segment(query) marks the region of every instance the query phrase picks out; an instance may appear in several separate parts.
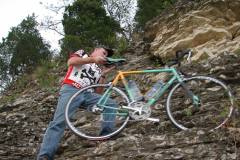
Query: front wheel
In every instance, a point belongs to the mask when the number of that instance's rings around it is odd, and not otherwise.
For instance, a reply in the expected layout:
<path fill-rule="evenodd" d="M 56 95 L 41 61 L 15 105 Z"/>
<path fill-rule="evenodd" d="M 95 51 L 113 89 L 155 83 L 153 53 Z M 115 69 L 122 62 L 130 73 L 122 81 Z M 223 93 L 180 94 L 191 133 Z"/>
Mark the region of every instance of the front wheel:
<path fill-rule="evenodd" d="M 110 84 L 98 84 L 92 85 L 81 89 L 71 97 L 65 109 L 65 119 L 68 126 L 74 133 L 83 138 L 90 140 L 102 140 L 107 139 L 117 134 L 124 129 L 129 119 L 129 116 L 127 111 L 123 109 L 122 110 L 123 106 L 128 106 L 129 100 L 125 93 L 119 89 L 115 87 L 110 88 Z M 72 109 L 74 105 L 80 98 L 82 102 L 80 106 L 73 112 Z M 100 91 L 101 94 L 95 93 L 95 91 Z M 103 101 L 99 105 L 99 100 Z"/>
<path fill-rule="evenodd" d="M 172 89 L 169 94 L 167 100 L 166 111 L 167 109 L 167 114 L 170 119 L 175 126 L 183 130 L 192 129 L 199 129 L 203 130 L 212 131 L 224 125 L 230 117 L 233 111 L 233 106 L 234 100 L 233 96 L 228 88 L 225 84 L 218 80 L 210 77 L 202 76 L 197 76 L 185 79 L 184 79 L 183 83 L 185 84 L 186 88 L 180 83 L 176 84 Z M 197 103 L 193 104 L 194 100 L 192 99 L 197 99 Z M 188 91 L 187 94 L 186 87 Z"/>

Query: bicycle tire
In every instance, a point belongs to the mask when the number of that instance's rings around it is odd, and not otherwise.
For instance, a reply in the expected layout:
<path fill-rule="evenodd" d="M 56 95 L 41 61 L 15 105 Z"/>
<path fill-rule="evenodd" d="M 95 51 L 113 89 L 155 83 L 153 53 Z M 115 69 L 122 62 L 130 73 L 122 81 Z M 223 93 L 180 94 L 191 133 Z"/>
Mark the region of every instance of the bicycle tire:
<path fill-rule="evenodd" d="M 228 121 L 232 114 L 234 106 L 234 99 L 232 94 L 229 88 L 222 82 L 214 78 L 203 76 L 196 76 L 184 79 L 183 82 L 192 93 L 200 97 L 201 103 L 200 107 L 195 107 L 191 104 L 189 99 L 184 90 L 184 87 L 182 87 L 181 83 L 177 83 L 171 90 L 168 96 L 167 101 L 166 108 L 167 114 L 172 123 L 178 128 L 184 130 L 193 129 L 198 130 L 213 131 L 223 126 Z"/>
<path fill-rule="evenodd" d="M 97 85 L 92 85 L 81 89 L 72 96 L 68 102 L 65 109 L 65 118 L 67 125 L 73 133 L 85 139 L 92 140 L 103 140 L 108 139 L 116 135 L 122 131 L 126 125 L 129 119 L 129 115 L 126 115 L 126 110 L 124 110 L 125 114 L 124 116 L 118 113 L 113 113 L 116 114 L 115 121 L 115 125 L 117 129 L 105 135 L 99 135 L 101 128 L 102 130 L 101 125 L 100 123 L 104 122 L 104 118 L 103 116 L 107 114 L 112 114 L 110 113 L 105 113 L 103 112 L 99 114 L 97 114 L 93 112 L 88 109 L 82 109 L 80 106 L 78 109 L 71 118 L 69 110 L 74 99 L 75 98 L 79 95 L 90 90 L 101 87 L 101 88 L 106 89 L 110 87 L 110 85 L 108 84 L 95 84 Z M 124 103 L 125 105 L 129 105 L 129 100 L 127 96 L 124 92 L 119 89 L 115 87 L 111 88 L 112 94 L 109 96 L 111 96 L 115 99 L 111 99 L 119 102 L 115 102 L 117 103 L 119 107 L 120 103 Z M 116 111 L 121 111 L 121 108 L 117 108 L 116 107 Z M 99 94 L 97 95 L 101 96 L 103 95 Z M 100 120 L 99 122 L 96 120 Z"/>

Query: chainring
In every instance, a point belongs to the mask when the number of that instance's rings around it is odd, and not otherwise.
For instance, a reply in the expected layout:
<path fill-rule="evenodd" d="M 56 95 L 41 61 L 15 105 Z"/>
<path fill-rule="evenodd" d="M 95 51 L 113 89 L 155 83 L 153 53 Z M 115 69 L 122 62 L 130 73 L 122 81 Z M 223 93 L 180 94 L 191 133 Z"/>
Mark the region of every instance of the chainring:
<path fill-rule="evenodd" d="M 129 115 L 132 119 L 137 120 L 144 120 L 150 117 L 151 113 L 151 109 L 149 105 L 146 103 L 141 101 L 139 102 L 133 102 L 129 104 L 129 107 L 133 108 L 133 110 L 129 110 Z"/>

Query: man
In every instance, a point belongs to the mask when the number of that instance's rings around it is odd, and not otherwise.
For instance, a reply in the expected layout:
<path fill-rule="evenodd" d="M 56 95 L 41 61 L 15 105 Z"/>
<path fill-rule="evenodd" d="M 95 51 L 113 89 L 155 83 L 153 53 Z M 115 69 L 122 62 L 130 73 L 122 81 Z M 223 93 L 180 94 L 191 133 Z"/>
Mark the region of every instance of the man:
<path fill-rule="evenodd" d="M 111 71 L 114 67 L 109 68 L 101 69 L 99 65 L 104 64 L 107 56 L 109 57 L 113 55 L 113 50 L 109 48 L 105 47 L 96 47 L 89 57 L 84 51 L 85 50 L 80 50 L 70 55 L 70 57 L 67 62 L 68 66 L 68 70 L 66 75 L 63 81 L 63 84 L 59 93 L 59 97 L 57 107 L 54 116 L 53 120 L 50 122 L 43 139 L 38 157 L 38 160 L 49 160 L 53 159 L 59 143 L 64 133 L 65 126 L 66 126 L 64 114 L 64 110 L 66 105 L 69 100 L 80 88 L 93 84 L 100 83 L 104 83 L 105 75 Z M 79 94 L 78 106 L 82 104 L 82 103 L 91 107 L 92 103 L 98 99 L 95 93 L 95 97 L 92 95 L 88 95 L 88 97 L 84 97 Z M 102 125 L 102 131 L 100 134 L 104 135 L 105 134 L 114 127 L 112 123 L 111 124 L 107 123 L 109 124 Z M 75 111 L 77 106 L 72 106 L 72 112 Z"/>

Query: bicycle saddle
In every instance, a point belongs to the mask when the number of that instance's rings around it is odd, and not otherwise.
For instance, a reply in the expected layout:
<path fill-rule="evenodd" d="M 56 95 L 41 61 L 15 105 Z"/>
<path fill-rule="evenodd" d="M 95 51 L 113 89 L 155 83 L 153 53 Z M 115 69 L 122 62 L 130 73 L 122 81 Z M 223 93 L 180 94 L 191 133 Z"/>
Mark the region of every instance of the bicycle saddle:
<path fill-rule="evenodd" d="M 109 66 L 110 65 L 121 65 L 125 63 L 126 61 L 126 59 L 120 58 L 114 58 L 106 57 L 106 61 L 105 65 Z"/>

